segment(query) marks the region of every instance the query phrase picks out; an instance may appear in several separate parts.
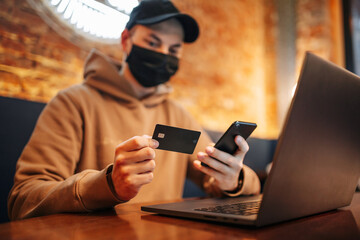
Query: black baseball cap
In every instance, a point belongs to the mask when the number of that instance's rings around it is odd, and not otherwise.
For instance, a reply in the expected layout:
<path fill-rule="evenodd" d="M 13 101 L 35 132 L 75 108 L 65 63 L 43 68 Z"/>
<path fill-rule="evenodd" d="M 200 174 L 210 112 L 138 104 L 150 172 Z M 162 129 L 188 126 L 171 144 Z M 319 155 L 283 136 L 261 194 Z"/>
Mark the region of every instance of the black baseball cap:
<path fill-rule="evenodd" d="M 195 41 L 199 34 L 199 28 L 196 20 L 189 15 L 181 13 L 173 4 L 173 3 L 167 0 L 142 0 L 137 7 L 133 9 L 130 15 L 130 18 L 126 26 L 129 30 L 137 24 L 144 25 L 149 25 L 158 23 L 167 20 L 171 18 L 176 18 L 181 24 L 183 28 L 184 32 L 184 42 L 190 43 Z"/>

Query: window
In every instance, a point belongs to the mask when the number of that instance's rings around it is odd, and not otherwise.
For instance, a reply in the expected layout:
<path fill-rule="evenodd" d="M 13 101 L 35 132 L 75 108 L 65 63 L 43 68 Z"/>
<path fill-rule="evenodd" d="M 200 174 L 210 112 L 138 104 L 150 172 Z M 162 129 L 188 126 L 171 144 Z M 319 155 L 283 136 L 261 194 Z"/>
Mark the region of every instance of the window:
<path fill-rule="evenodd" d="M 47 23 L 58 31 L 62 28 L 66 27 L 72 29 L 74 33 L 88 39 L 108 43 L 113 43 L 117 42 L 129 18 L 129 15 L 133 8 L 138 5 L 138 0 L 105 0 L 101 1 L 91 0 L 27 0 L 33 7 L 37 9 L 40 15 Z"/>

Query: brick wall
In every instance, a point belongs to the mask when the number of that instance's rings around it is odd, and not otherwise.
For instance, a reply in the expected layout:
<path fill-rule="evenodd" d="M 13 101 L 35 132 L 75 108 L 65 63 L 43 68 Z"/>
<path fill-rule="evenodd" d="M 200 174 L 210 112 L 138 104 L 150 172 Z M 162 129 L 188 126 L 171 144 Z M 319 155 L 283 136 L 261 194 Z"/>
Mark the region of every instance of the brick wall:
<path fill-rule="evenodd" d="M 264 136 L 271 133 L 271 122 L 276 120 L 271 115 L 267 115 L 267 108 L 271 106 L 265 103 L 276 93 L 271 89 L 267 88 L 268 83 L 274 80 L 272 75 L 267 75 L 266 45 L 267 41 L 266 35 L 274 26 L 265 20 L 265 12 L 270 9 L 264 3 L 265 1 L 242 0 L 234 0 L 220 1 L 207 1 L 201 0 L 183 1 L 176 1 L 179 7 L 197 17 L 201 30 L 201 35 L 199 41 L 192 45 L 188 46 L 182 66 L 186 71 L 179 72 L 174 81 L 177 86 L 174 97 L 181 100 L 196 118 L 212 129 L 225 129 L 233 120 L 240 120 L 257 122 L 259 126 L 255 133 Z M 270 66 L 275 60 L 270 59 Z M 274 1 L 266 1 L 268 3 Z"/>
<path fill-rule="evenodd" d="M 297 66 L 297 77 L 299 74 L 302 62 L 306 51 L 310 51 L 341 66 L 344 66 L 343 32 L 342 27 L 342 8 L 340 0 L 297 0 L 296 14 L 297 38 L 296 42 L 297 54 L 296 62 Z"/>
<path fill-rule="evenodd" d="M 277 137 L 278 131 L 276 109 L 276 46 L 277 20 L 275 0 L 231 0 L 221 1 L 197 0 L 173 0 L 180 9 L 192 14 L 198 21 L 201 29 L 200 38 L 194 44 L 186 45 L 180 69 L 172 81 L 175 90 L 172 96 L 182 104 L 206 127 L 224 131 L 233 120 L 255 121 L 259 126 L 254 135 L 261 137 Z M 88 51 L 62 37 L 63 33 L 58 33 L 51 29 L 24 0 L 0 0 L 0 95 L 47 102 L 60 90 L 82 81 L 82 67 Z M 337 61 L 342 56 L 334 54 L 339 45 L 334 26 L 339 20 L 332 14 L 337 11 L 340 0 L 320 1 L 297 0 L 297 33 L 299 37 L 297 41 L 298 63 L 302 61 L 301 57 L 304 50 L 318 50 L 315 46 L 323 46 L 321 52 L 325 57 Z M 118 45 L 110 46 L 98 44 L 93 46 L 121 60 L 121 53 Z"/>
<path fill-rule="evenodd" d="M 0 95 L 20 98 L 38 101 L 47 102 L 60 90 L 82 81 L 82 71 L 84 61 L 88 53 L 88 49 L 83 49 L 60 36 L 64 33 L 57 33 L 47 25 L 29 5 L 26 0 L 2 0 L 0 3 Z M 107 45 L 96 44 L 94 46 L 108 53 L 113 51 Z"/>
<path fill-rule="evenodd" d="M 0 42 L 0 94 L 2 95 L 46 102 L 60 90 L 81 81 L 81 71 L 83 60 L 86 56 L 85 52 L 62 38 L 41 20 L 33 9 L 28 5 L 26 1 L 14 0 L 6 0 L 0 2 L 0 33 L 1 37 Z"/>

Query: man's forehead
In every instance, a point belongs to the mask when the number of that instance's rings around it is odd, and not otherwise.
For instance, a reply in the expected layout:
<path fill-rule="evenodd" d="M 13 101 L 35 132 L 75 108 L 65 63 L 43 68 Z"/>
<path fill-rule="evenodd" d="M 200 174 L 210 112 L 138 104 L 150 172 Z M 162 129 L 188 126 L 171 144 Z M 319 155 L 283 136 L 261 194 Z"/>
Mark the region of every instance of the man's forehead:
<path fill-rule="evenodd" d="M 177 35 L 182 39 L 184 39 L 184 32 L 183 28 L 181 24 L 177 19 L 173 18 L 162 22 L 150 25 L 135 25 L 131 32 L 135 31 L 137 29 L 144 29 L 151 30 L 147 32 L 150 32 L 152 31 L 157 32 L 163 34 L 173 35 Z"/>

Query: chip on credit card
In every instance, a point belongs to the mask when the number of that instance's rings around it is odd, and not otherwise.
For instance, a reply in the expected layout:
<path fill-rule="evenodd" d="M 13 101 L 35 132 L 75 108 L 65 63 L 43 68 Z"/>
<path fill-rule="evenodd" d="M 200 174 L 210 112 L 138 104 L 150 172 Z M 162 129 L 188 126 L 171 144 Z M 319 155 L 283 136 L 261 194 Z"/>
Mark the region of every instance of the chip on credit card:
<path fill-rule="evenodd" d="M 172 151 L 189 154 L 193 153 L 201 133 L 201 132 L 170 126 L 165 125 L 157 124 L 154 131 L 152 138 L 159 142 L 159 146 L 157 149 L 167 150 L 168 151 Z"/>

